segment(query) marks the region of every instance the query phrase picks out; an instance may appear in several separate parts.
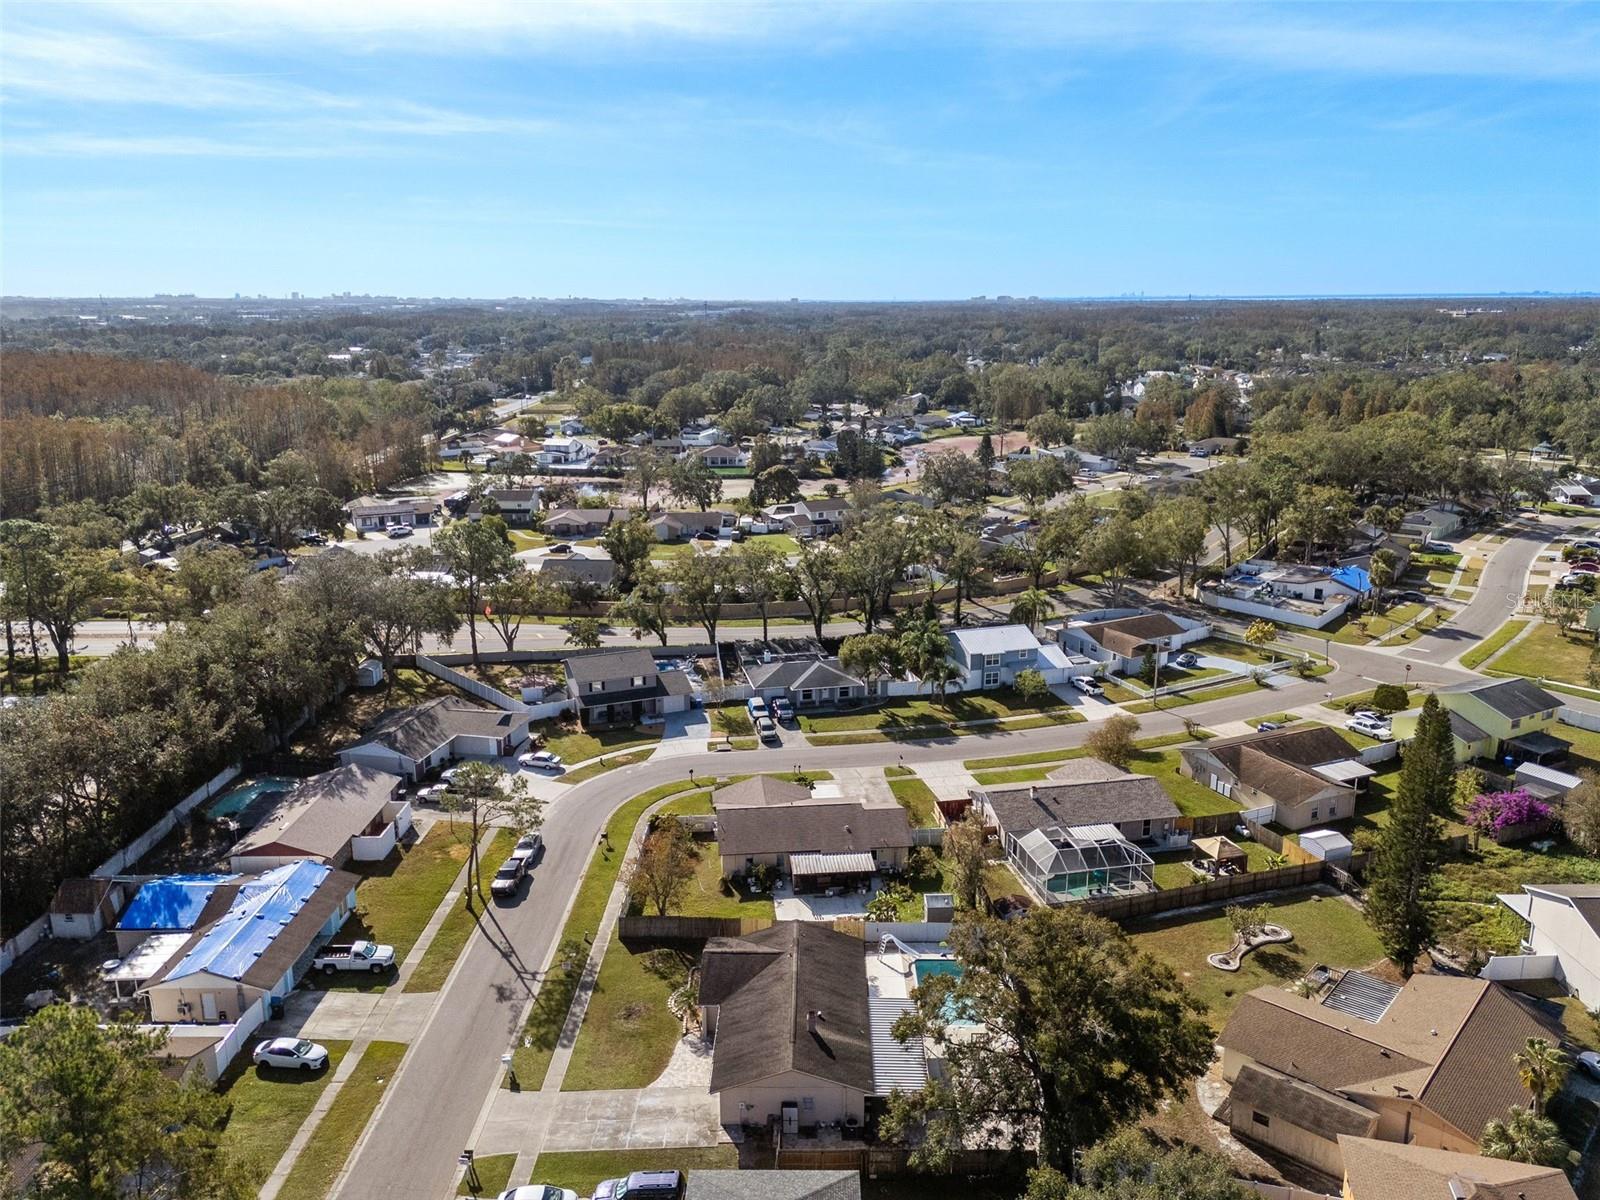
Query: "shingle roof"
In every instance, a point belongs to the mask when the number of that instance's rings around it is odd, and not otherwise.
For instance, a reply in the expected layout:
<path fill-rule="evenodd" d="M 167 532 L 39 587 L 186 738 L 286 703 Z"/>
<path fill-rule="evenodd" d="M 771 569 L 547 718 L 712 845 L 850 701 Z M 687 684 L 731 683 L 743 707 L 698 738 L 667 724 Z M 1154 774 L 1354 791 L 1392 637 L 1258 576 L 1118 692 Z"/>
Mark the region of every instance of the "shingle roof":
<path fill-rule="evenodd" d="M 860 1173 L 854 1169 L 843 1170 L 711 1169 L 696 1168 L 687 1176 L 685 1200 L 861 1200 Z"/>
<path fill-rule="evenodd" d="M 1035 785 L 972 789 L 973 799 L 989 807 L 1002 831 L 1017 834 L 1051 825 L 1078 826 L 1139 820 L 1169 820 L 1181 814 L 1156 778 L 1125 773 L 1092 760 L 1074 760 L 1051 774 L 1049 781 Z"/>
<path fill-rule="evenodd" d="M 421 760 L 457 736 L 469 735 L 499 738 L 511 731 L 519 718 L 513 713 L 481 707 L 453 697 L 441 697 L 421 704 L 384 713 L 369 728 L 359 745 L 379 744 L 413 760 Z"/>
<path fill-rule="evenodd" d="M 1401 1196 L 1413 1200 L 1453 1200 L 1460 1196 L 1484 1200 L 1521 1196 L 1525 1200 L 1576 1200 L 1575 1193 L 1561 1168 L 1532 1166 L 1521 1162 L 1340 1134 L 1338 1141 L 1345 1170 L 1346 1194 L 1353 1200 L 1390 1200 Z M 1452 1190 L 1452 1180 L 1463 1186 Z"/>
<path fill-rule="evenodd" d="M 616 575 L 616 563 L 608 558 L 594 558 L 570 556 L 541 558 L 537 560 L 539 573 L 542 578 L 557 582 L 585 582 L 604 587 L 612 584 Z"/>
<path fill-rule="evenodd" d="M 1278 1072 L 1249 1065 L 1240 1068 L 1230 1094 L 1230 1101 L 1329 1138 L 1342 1134 L 1368 1135 L 1376 1128 L 1378 1114 L 1357 1104 Z"/>
<path fill-rule="evenodd" d="M 364 765 L 350 764 L 307 778 L 281 796 L 261 824 L 236 844 L 232 852 L 236 857 L 270 845 L 288 847 L 312 857 L 328 858 L 338 855 L 353 836 L 357 836 L 382 817 L 384 805 L 392 798 L 400 777 Z"/>
<path fill-rule="evenodd" d="M 834 657 L 825 659 L 795 660 L 766 664 L 760 663 L 750 664 L 745 667 L 746 676 L 752 688 L 765 689 L 780 687 L 790 690 L 863 686 L 863 681 L 845 672 Z"/>
<path fill-rule="evenodd" d="M 1453 712 L 1448 712 L 1449 724 L 1453 737 L 1465 743 L 1475 743 L 1485 740 L 1488 736 L 1487 732 L 1483 730 L 1460 714 Z"/>
<path fill-rule="evenodd" d="M 781 922 L 769 928 L 737 939 L 713 938 L 705 944 L 700 1002 L 720 1004 L 710 1087 L 714 1093 L 790 1071 L 803 1073 L 868 1094 L 873 1083 L 864 946 L 860 939 L 808 922 Z M 712 993 L 717 999 L 707 999 L 706 980 L 724 978 L 713 963 L 724 952 L 739 956 L 745 977 L 735 989 Z M 809 1029 L 808 1014 L 820 1013 L 815 1032 Z"/>
<path fill-rule="evenodd" d="M 1517 719 L 1558 708 L 1562 702 L 1555 696 L 1524 678 L 1510 678 L 1502 680 L 1472 681 L 1437 689 L 1442 694 L 1470 694 L 1507 719 Z"/>
<path fill-rule="evenodd" d="M 1215 758 L 1246 785 L 1256 788 L 1277 800 L 1295 803 L 1325 791 L 1333 784 L 1311 768 L 1333 762 L 1351 761 L 1358 757 L 1353 749 L 1337 731 L 1323 725 L 1307 725 L 1216 740 L 1180 752 L 1188 759 Z"/>
<path fill-rule="evenodd" d="M 115 883 L 112 879 L 100 877 L 66 879 L 61 882 L 52 900 L 49 911 L 56 914 L 74 914 L 95 913 L 106 899 Z"/>
<path fill-rule="evenodd" d="M 648 651 L 642 648 L 633 647 L 584 655 L 576 655 L 563 661 L 568 681 L 584 683 L 614 679 L 629 679 L 638 675 L 651 679 L 658 674 L 654 659 Z"/>
<path fill-rule="evenodd" d="M 818 802 L 811 789 L 801 784 L 760 774 L 715 790 L 712 795 L 713 807 L 719 811 L 740 807 L 767 807 L 777 805 L 807 804 Z"/>
<path fill-rule="evenodd" d="M 1164 614 L 1151 613 L 1092 623 L 1083 626 L 1081 632 L 1100 645 L 1125 658 L 1142 653 L 1147 644 L 1158 638 L 1168 637 L 1183 633 L 1185 628 Z"/>
<path fill-rule="evenodd" d="M 904 810 L 898 807 L 868 807 L 858 802 L 836 801 L 822 803 L 718 809 L 716 821 L 719 852 L 726 856 L 749 856 L 776 854 L 870 852 L 876 849 L 907 848 L 913 844 L 910 826 Z"/>

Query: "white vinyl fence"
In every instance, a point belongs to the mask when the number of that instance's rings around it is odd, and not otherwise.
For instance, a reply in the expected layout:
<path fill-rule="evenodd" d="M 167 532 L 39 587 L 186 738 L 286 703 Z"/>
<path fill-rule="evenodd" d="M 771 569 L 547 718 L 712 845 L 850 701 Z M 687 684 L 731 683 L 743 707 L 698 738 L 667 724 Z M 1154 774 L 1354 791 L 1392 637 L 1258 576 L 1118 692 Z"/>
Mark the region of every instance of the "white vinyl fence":
<path fill-rule="evenodd" d="M 184 798 L 142 835 L 103 863 L 90 874 L 96 877 L 110 877 L 125 873 L 129 865 L 137 861 L 162 839 L 197 806 L 216 795 L 241 774 L 242 766 L 236 763 L 230 766 Z"/>
<path fill-rule="evenodd" d="M 1556 978 L 1559 965 L 1559 957 L 1552 955 L 1494 955 L 1480 972 L 1480 978 L 1501 982 Z"/>
<path fill-rule="evenodd" d="M 36 919 L 11 938 L 0 944 L 0 974 L 8 969 L 16 960 L 48 935 L 49 925 L 48 913 Z"/>
<path fill-rule="evenodd" d="M 502 709 L 516 713 L 526 713 L 529 709 L 521 700 L 424 655 L 418 653 L 415 658 L 416 668 L 449 683 L 472 695 Z"/>

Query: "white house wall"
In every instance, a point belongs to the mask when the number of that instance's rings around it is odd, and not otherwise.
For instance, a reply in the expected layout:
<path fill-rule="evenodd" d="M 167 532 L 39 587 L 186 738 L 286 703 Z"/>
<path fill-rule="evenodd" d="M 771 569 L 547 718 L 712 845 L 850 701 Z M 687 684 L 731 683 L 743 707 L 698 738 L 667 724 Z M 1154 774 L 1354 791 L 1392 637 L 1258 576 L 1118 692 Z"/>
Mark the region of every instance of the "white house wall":
<path fill-rule="evenodd" d="M 1590 1006 L 1600 1004 L 1600 937 L 1571 906 L 1531 894 L 1532 906 L 1530 914 L 1532 927 L 1527 940 L 1533 955 L 1555 955 L 1560 964 L 1559 975 L 1571 993 Z"/>

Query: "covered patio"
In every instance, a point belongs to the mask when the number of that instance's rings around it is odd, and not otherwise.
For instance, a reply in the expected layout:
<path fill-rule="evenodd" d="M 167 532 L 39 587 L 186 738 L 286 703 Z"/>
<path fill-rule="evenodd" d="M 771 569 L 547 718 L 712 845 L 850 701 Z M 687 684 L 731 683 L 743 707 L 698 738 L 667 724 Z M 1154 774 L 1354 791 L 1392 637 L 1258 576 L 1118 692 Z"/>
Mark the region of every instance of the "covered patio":
<path fill-rule="evenodd" d="M 1507 753 L 1520 760 L 1540 764 L 1560 762 L 1565 760 L 1571 748 L 1570 743 L 1545 732 L 1533 731 L 1509 740 L 1506 744 Z"/>
<path fill-rule="evenodd" d="M 1195 838 L 1191 844 L 1197 856 L 1192 864 L 1198 872 L 1211 876 L 1238 874 L 1247 870 L 1247 854 L 1244 849 L 1225 836 Z"/>
<path fill-rule="evenodd" d="M 839 896 L 851 891 L 864 893 L 870 891 L 876 864 L 872 854 L 864 852 L 838 852 L 834 853 L 803 853 L 790 856 L 790 871 L 796 893 Z"/>

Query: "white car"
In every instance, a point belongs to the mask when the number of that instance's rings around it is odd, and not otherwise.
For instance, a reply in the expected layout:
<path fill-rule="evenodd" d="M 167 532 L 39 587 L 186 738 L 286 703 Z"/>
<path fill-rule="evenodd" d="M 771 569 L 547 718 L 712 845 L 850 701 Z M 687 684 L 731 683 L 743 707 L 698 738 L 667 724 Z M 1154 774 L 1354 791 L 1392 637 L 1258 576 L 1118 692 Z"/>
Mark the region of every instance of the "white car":
<path fill-rule="evenodd" d="M 282 1037 L 263 1041 L 257 1044 L 252 1055 L 255 1065 L 288 1069 L 319 1070 L 327 1067 L 329 1060 L 328 1050 L 323 1046 L 308 1040 L 289 1037 Z"/>
<path fill-rule="evenodd" d="M 400 539 L 412 536 L 414 531 L 412 526 L 400 524 L 392 524 L 387 527 L 385 531 L 387 537 L 391 539 Z"/>
<path fill-rule="evenodd" d="M 1381 741 L 1390 741 L 1393 735 L 1390 725 L 1387 721 L 1381 721 L 1369 715 L 1359 715 L 1346 720 L 1345 729 Z"/>
<path fill-rule="evenodd" d="M 579 1200 L 578 1194 L 570 1189 L 559 1188 L 553 1185 L 529 1184 L 508 1189 L 499 1194 L 496 1200 Z"/>
<path fill-rule="evenodd" d="M 1099 696 L 1103 695 L 1103 689 L 1093 678 L 1086 676 L 1075 676 L 1070 680 L 1073 686 L 1080 691 L 1088 695 Z"/>
<path fill-rule="evenodd" d="M 444 795 L 448 790 L 448 784 L 439 783 L 425 786 L 419 789 L 416 794 L 416 800 L 420 803 L 441 803 Z"/>
<path fill-rule="evenodd" d="M 556 754 L 546 751 L 539 751 L 522 754 L 518 760 L 520 765 L 525 768 L 537 770 L 552 771 L 558 771 L 562 769 L 562 759 Z"/>

